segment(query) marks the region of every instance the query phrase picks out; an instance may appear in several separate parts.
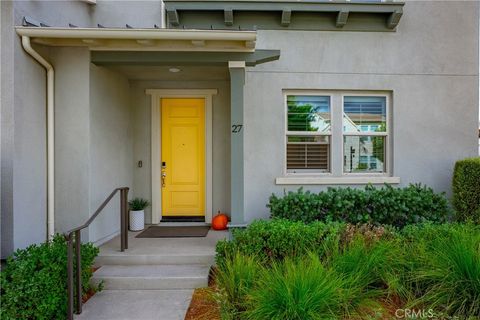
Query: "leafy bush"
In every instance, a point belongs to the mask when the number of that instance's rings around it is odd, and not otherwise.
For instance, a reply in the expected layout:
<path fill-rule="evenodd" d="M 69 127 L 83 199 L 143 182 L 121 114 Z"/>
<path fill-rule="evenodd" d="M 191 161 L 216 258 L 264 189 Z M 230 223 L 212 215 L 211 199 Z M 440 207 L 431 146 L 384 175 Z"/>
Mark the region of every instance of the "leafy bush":
<path fill-rule="evenodd" d="M 67 311 L 67 247 L 63 236 L 57 234 L 51 242 L 38 245 L 32 245 L 25 249 L 16 251 L 7 261 L 6 265 L 1 272 L 0 280 L 1 294 L 0 319 L 65 319 Z M 92 275 L 91 267 L 99 249 L 90 244 L 82 244 L 82 274 L 83 292 L 86 293 L 90 288 L 89 281 Z"/>
<path fill-rule="evenodd" d="M 291 320 L 326 319 L 337 319 L 340 312 L 343 300 L 339 288 L 343 287 L 343 280 L 335 272 L 324 267 L 318 258 L 311 256 L 310 258 L 297 261 L 289 259 L 282 263 L 275 263 L 271 269 L 264 269 L 260 281 L 251 293 L 250 304 L 250 309 L 247 313 L 249 319 L 287 319 Z"/>
<path fill-rule="evenodd" d="M 223 241 L 217 247 L 217 260 L 221 266 L 235 266 L 235 275 L 227 268 L 219 267 L 218 280 L 225 273 L 222 281 L 218 281 L 220 292 L 232 291 L 236 283 L 242 284 L 241 294 L 228 294 L 229 305 L 238 307 L 222 309 L 224 317 L 260 319 L 372 319 L 377 316 L 393 316 L 390 311 L 400 308 L 432 309 L 438 318 L 455 317 L 466 318 L 480 314 L 480 226 L 472 223 L 456 223 L 440 224 L 428 223 L 408 225 L 400 231 L 372 225 L 348 225 L 336 222 L 327 224 L 319 222 L 308 224 L 284 220 L 254 221 L 246 230 L 235 230 L 233 241 Z M 332 292 L 328 286 L 332 283 L 336 289 Z M 331 283 L 324 284 L 324 278 L 328 278 Z"/>
<path fill-rule="evenodd" d="M 130 209 L 134 211 L 138 211 L 143 210 L 149 206 L 150 206 L 150 202 L 148 200 L 141 198 L 134 198 L 128 202 L 129 204 Z"/>
<path fill-rule="evenodd" d="M 472 220 L 480 223 L 480 157 L 472 158 L 462 160 L 456 162 L 454 170 L 452 187 L 453 191 L 453 205 L 456 210 L 456 217 L 458 221 Z"/>
<path fill-rule="evenodd" d="M 330 188 L 326 191 L 316 194 L 304 191 L 300 188 L 297 192 L 288 192 L 283 197 L 271 196 L 268 206 L 270 209 L 272 218 L 281 218 L 308 223 L 315 221 L 341 221 L 354 224 L 363 223 L 381 224 L 390 225 L 401 228 L 408 224 L 430 221 L 438 223 L 445 222 L 449 215 L 448 203 L 444 195 L 435 193 L 431 188 L 419 185 L 410 185 L 404 188 L 394 188 L 387 185 L 381 188 L 375 188 L 368 184 L 364 190 L 348 188 Z"/>
<path fill-rule="evenodd" d="M 254 221 L 245 229 L 233 229 L 234 242 L 225 240 L 217 242 L 216 253 L 217 251 L 216 260 L 217 264 L 223 264 L 227 256 L 233 256 L 238 252 L 245 255 L 254 256 L 263 263 L 269 263 L 275 261 L 283 260 L 284 258 L 302 256 L 309 252 L 314 251 L 321 253 L 322 249 L 327 242 L 332 241 L 341 236 L 341 232 L 346 228 L 345 224 L 339 223 L 326 224 L 321 222 L 317 222 L 307 225 L 301 222 L 296 222 L 280 219 L 275 219 L 270 221 L 260 220 Z"/>

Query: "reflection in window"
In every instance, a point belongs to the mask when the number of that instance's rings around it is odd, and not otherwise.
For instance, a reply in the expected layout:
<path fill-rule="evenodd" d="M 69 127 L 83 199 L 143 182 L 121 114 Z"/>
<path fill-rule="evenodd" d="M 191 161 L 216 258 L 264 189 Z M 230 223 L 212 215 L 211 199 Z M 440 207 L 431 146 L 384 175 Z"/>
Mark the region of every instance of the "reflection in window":
<path fill-rule="evenodd" d="M 344 132 L 386 132 L 386 97 L 358 96 L 348 96 L 344 98 L 344 111 L 343 122 Z"/>
<path fill-rule="evenodd" d="M 331 120 L 330 111 L 330 97 L 326 96 L 287 96 L 288 118 L 288 131 L 296 131 L 325 132 L 329 132 Z"/>
<path fill-rule="evenodd" d="M 385 172 L 385 136 L 346 136 L 344 138 L 344 172 L 352 173 L 359 172 Z"/>
<path fill-rule="evenodd" d="M 286 148 L 287 158 L 287 171 L 296 173 L 301 172 L 328 172 L 330 169 L 330 133 L 331 127 L 330 96 L 289 95 L 287 98 L 287 144 Z"/>

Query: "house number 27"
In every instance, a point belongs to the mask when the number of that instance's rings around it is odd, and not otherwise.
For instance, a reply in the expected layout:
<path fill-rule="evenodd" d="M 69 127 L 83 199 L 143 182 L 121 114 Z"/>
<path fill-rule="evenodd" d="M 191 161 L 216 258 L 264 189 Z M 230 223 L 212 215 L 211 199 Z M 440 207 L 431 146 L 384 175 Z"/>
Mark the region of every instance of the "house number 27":
<path fill-rule="evenodd" d="M 243 125 L 232 125 L 232 133 L 239 133 L 242 129 Z"/>

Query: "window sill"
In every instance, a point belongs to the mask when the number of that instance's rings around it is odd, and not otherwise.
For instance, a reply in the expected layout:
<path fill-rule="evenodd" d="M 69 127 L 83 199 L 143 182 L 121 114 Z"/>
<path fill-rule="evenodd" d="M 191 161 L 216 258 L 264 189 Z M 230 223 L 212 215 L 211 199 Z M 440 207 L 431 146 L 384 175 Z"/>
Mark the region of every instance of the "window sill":
<path fill-rule="evenodd" d="M 310 177 L 279 177 L 275 179 L 275 184 L 278 185 L 344 185 L 369 184 L 400 184 L 400 177 L 374 176 L 354 176 L 332 177 Z"/>

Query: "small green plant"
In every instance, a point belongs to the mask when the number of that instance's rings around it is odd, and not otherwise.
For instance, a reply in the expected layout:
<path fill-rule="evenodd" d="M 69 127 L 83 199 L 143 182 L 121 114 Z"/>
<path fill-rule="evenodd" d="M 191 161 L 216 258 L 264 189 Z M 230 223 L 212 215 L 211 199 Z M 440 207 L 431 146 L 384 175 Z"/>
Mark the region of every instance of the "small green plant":
<path fill-rule="evenodd" d="M 437 223 L 445 222 L 450 214 L 448 202 L 444 195 L 436 193 L 429 187 L 412 184 L 404 188 L 394 188 L 388 185 L 378 189 L 368 184 L 364 190 L 351 188 L 330 188 L 326 191 L 316 194 L 308 191 L 304 192 L 301 188 L 296 192 L 287 192 L 283 197 L 271 196 L 268 206 L 270 209 L 272 218 L 281 218 L 308 223 L 315 221 L 340 221 L 353 224 L 364 223 L 390 225 L 401 228 L 408 224 L 419 223 L 430 221 Z"/>
<path fill-rule="evenodd" d="M 480 157 L 461 160 L 456 162 L 454 170 L 452 187 L 453 191 L 453 200 L 452 198 L 453 205 L 456 210 L 456 220 L 461 221 L 472 220 L 480 224 Z"/>
<path fill-rule="evenodd" d="M 410 245 L 412 254 L 410 258 L 416 262 L 410 272 L 411 273 L 412 287 L 417 298 L 413 301 L 413 305 L 427 305 L 451 316 L 467 317 L 474 315 L 480 315 L 480 227 L 472 224 L 453 224 L 432 227 L 428 225 L 408 230 L 408 237 L 415 236 Z"/>
<path fill-rule="evenodd" d="M 400 269 L 402 253 L 395 239 L 382 239 L 373 242 L 367 237 L 361 234 L 357 234 L 352 240 L 344 245 L 331 246 L 328 250 L 328 254 L 325 258 L 325 264 L 332 269 L 344 279 L 344 283 L 341 289 L 343 296 L 343 314 L 350 316 L 363 318 L 372 313 L 382 309 L 378 301 L 381 299 L 386 299 L 388 295 L 397 295 L 405 292 L 398 276 Z"/>
<path fill-rule="evenodd" d="M 38 245 L 32 245 L 25 249 L 17 250 L 7 261 L 6 265 L 0 273 L 0 292 L 1 296 L 0 319 L 65 319 L 67 311 L 67 247 L 63 236 L 57 234 L 52 241 Z M 99 251 L 90 243 L 82 244 L 81 256 L 82 266 L 81 274 L 83 286 L 82 290 L 84 294 L 91 289 L 89 282 L 92 275 L 92 264 Z"/>
<path fill-rule="evenodd" d="M 343 280 L 335 272 L 324 267 L 318 258 L 314 254 L 299 260 L 286 259 L 283 263 L 274 263 L 272 268 L 264 270 L 260 278 L 260 282 L 251 293 L 250 302 L 250 309 L 247 313 L 249 319 L 287 319 L 291 320 L 328 319 L 338 319 L 340 314 L 343 300 L 339 289 L 343 286 Z"/>
<path fill-rule="evenodd" d="M 135 211 L 140 211 L 150 206 L 150 202 L 147 200 L 142 198 L 138 198 L 138 197 L 129 201 L 129 204 L 130 210 Z"/>
<path fill-rule="evenodd" d="M 228 318 L 236 319 L 242 316 L 243 312 L 247 309 L 247 298 L 259 276 L 260 271 L 262 267 L 253 256 L 242 255 L 237 252 L 230 256 L 221 264 L 217 265 L 216 280 L 221 292 L 218 301 L 220 305 L 221 313 L 230 317 Z"/>

